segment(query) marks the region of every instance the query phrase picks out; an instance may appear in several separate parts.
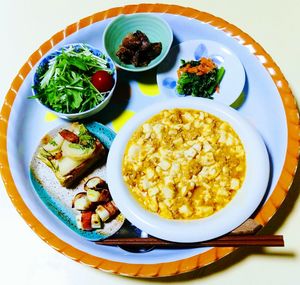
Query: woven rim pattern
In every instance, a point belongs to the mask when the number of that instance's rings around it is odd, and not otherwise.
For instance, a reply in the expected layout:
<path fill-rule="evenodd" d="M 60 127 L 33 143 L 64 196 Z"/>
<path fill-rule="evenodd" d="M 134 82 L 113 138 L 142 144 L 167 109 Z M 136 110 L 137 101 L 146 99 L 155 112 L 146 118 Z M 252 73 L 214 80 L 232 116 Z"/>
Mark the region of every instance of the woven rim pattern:
<path fill-rule="evenodd" d="M 7 192 L 12 202 L 19 213 L 35 233 L 48 244 L 56 250 L 74 260 L 101 270 L 122 275 L 140 277 L 156 277 L 169 276 L 187 272 L 207 265 L 216 261 L 232 252 L 236 248 L 213 248 L 201 254 L 188 258 L 172 262 L 152 264 L 130 264 L 113 261 L 97 257 L 77 249 L 57 237 L 36 219 L 24 202 L 16 187 L 8 164 L 7 141 L 7 132 L 8 122 L 13 103 L 20 87 L 34 65 L 53 47 L 65 38 L 83 28 L 99 21 L 122 14 L 131 14 L 141 12 L 153 12 L 174 14 L 196 19 L 209 24 L 233 37 L 259 59 L 271 76 L 280 94 L 284 107 L 286 116 L 288 133 L 287 150 L 284 165 L 278 182 L 271 196 L 257 214 L 255 220 L 262 225 L 267 224 L 284 200 L 293 181 L 298 163 L 299 149 L 299 115 L 295 100 L 286 80 L 278 67 L 265 50 L 248 35 L 238 28 L 222 19 L 201 11 L 176 5 L 158 4 L 141 4 L 114 8 L 94 14 L 70 25 L 50 38 L 33 53 L 22 67 L 13 81 L 4 101 L 0 117 L 0 169 Z"/>

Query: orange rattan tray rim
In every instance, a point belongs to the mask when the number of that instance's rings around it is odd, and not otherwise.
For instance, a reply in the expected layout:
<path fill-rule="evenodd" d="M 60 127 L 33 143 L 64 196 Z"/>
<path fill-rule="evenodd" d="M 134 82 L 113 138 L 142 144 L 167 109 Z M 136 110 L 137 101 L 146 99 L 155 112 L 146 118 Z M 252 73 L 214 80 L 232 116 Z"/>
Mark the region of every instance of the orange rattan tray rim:
<path fill-rule="evenodd" d="M 101 270 L 121 275 L 139 277 L 157 277 L 170 276 L 190 271 L 210 264 L 232 252 L 235 248 L 213 248 L 196 256 L 172 262 L 152 264 L 132 264 L 113 261 L 91 255 L 76 248 L 60 239 L 46 228 L 32 213 L 23 200 L 16 187 L 8 164 L 7 141 L 7 133 L 8 121 L 14 100 L 22 83 L 35 64 L 53 47 L 65 38 L 83 28 L 99 21 L 122 14 L 130 14 L 142 12 L 153 12 L 174 14 L 196 19 L 209 24 L 233 37 L 259 59 L 271 76 L 280 94 L 285 111 L 287 123 L 288 135 L 287 151 L 283 168 L 278 182 L 272 194 L 256 216 L 255 220 L 262 225 L 267 224 L 284 200 L 292 183 L 298 163 L 299 147 L 299 115 L 295 100 L 286 80 L 279 68 L 265 50 L 248 35 L 233 25 L 218 17 L 190 8 L 173 5 L 161 4 L 139 4 L 113 8 L 82 19 L 70 25 L 65 29 L 57 33 L 43 44 L 33 53 L 22 67 L 13 81 L 7 94 L 2 108 L 0 120 L 0 169 L 7 192 L 12 202 L 19 213 L 37 235 L 56 250 L 74 260 Z"/>

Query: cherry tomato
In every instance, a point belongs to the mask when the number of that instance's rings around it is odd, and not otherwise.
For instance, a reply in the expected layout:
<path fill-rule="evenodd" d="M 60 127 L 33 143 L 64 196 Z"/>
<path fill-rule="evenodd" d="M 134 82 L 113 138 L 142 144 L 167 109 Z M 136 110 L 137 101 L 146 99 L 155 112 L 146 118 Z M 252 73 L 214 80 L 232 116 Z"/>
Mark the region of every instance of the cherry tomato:
<path fill-rule="evenodd" d="M 91 81 L 92 83 L 96 88 L 98 90 L 101 92 L 106 92 L 112 89 L 114 84 L 114 77 L 107 72 L 102 70 L 99 70 L 92 75 Z"/>

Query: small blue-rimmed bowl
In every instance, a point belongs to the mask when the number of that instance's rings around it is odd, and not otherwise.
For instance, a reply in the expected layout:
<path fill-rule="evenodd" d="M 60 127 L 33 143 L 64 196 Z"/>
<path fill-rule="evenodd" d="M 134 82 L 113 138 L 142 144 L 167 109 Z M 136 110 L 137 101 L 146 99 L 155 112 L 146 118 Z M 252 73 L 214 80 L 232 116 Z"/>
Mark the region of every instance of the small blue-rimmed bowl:
<path fill-rule="evenodd" d="M 135 13 L 137 14 L 125 15 L 121 15 L 115 18 L 106 28 L 103 35 L 103 43 L 106 51 L 118 67 L 125 70 L 133 72 L 142 72 L 153 68 L 162 62 L 167 55 L 173 42 L 173 31 L 167 22 L 161 17 L 148 13 Z M 146 66 L 140 67 L 136 67 L 131 64 L 125 64 L 117 57 L 116 53 L 124 38 L 130 33 L 136 32 L 138 30 L 145 33 L 151 42 L 162 42 L 162 49 L 161 53 Z"/>
<path fill-rule="evenodd" d="M 65 50 L 73 46 L 75 51 L 78 50 L 84 46 L 88 48 L 94 55 L 99 56 L 104 55 L 108 63 L 108 67 L 112 70 L 112 75 L 114 80 L 114 84 L 113 88 L 109 91 L 107 93 L 104 100 L 97 105 L 91 109 L 82 112 L 74 113 L 65 113 L 57 112 L 50 107 L 46 105 L 38 99 L 36 100 L 52 113 L 64 119 L 71 121 L 82 119 L 93 116 L 107 106 L 110 100 L 116 85 L 117 77 L 116 68 L 114 63 L 110 57 L 94 47 L 90 45 L 83 43 L 73 43 L 71 44 L 65 45 L 42 58 L 38 65 L 36 70 L 42 68 L 49 63 L 50 60 L 54 58 L 58 55 L 62 53 L 62 50 Z M 37 72 L 35 71 L 33 78 L 33 86 L 35 86 L 40 82 Z M 34 87 L 32 87 L 32 92 L 35 97 L 36 91 Z"/>

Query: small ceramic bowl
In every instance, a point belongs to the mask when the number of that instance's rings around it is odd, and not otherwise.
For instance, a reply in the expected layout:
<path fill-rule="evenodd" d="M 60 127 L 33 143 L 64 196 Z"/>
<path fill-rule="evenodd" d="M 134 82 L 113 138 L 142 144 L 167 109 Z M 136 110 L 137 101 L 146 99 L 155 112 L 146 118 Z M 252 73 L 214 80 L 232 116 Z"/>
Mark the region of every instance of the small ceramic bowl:
<path fill-rule="evenodd" d="M 159 64 L 167 55 L 172 43 L 173 39 L 173 34 L 172 30 L 167 22 L 160 17 L 145 13 L 137 13 L 139 14 L 125 15 L 120 15 L 109 24 L 106 28 L 103 35 L 103 42 L 105 49 L 107 53 L 112 59 L 118 67 L 125 70 L 134 72 L 138 72 L 145 71 L 151 69 Z M 150 62 L 147 66 L 143 67 L 136 67 L 130 64 L 125 64 L 115 55 L 120 46 L 124 37 L 130 33 L 137 31 L 139 30 L 146 34 L 151 42 L 162 42 L 162 50 L 160 55 Z"/>
<path fill-rule="evenodd" d="M 68 113 L 70 114 L 65 113 L 57 112 L 52 109 L 48 106 L 47 106 L 38 99 L 36 100 L 52 113 L 64 119 L 71 121 L 78 120 L 90 117 L 94 115 L 103 109 L 108 104 L 113 93 L 116 85 L 117 77 L 116 68 L 112 60 L 109 56 L 105 55 L 107 61 L 110 69 L 113 71 L 114 86 L 108 93 L 103 101 L 101 102 L 93 108 L 89 110 L 83 112 L 75 113 Z M 36 70 L 41 67 L 47 64 L 51 59 L 60 54 L 64 50 L 70 47 L 79 48 L 83 45 L 89 49 L 94 55 L 99 56 L 103 55 L 104 53 L 88 44 L 78 43 L 69 44 L 64 46 L 57 50 L 50 53 L 41 60 L 38 65 Z M 39 79 L 37 74 L 35 71 L 33 78 L 33 86 L 39 83 Z M 36 89 L 32 88 L 33 95 L 36 95 Z"/>
<path fill-rule="evenodd" d="M 166 101 L 153 105 L 137 114 L 123 127 L 114 140 L 109 152 L 107 166 L 107 180 L 112 197 L 120 210 L 129 221 L 142 230 L 149 234 L 165 240 L 177 242 L 192 242 L 203 241 L 215 238 L 225 234 L 231 231 L 240 225 L 251 216 L 261 202 L 265 194 L 269 179 L 269 157 L 264 143 L 262 139 L 253 127 L 235 110 L 227 106 L 208 99 L 189 97 Z M 176 108 L 184 108 L 204 111 L 213 115 L 230 124 L 238 135 L 244 147 L 246 156 L 246 172 L 245 179 L 241 188 L 237 192 L 233 199 L 222 209 L 210 216 L 205 218 L 193 220 L 173 220 L 164 218 L 143 208 L 130 192 L 124 181 L 122 174 L 122 163 L 125 149 L 129 140 L 136 129 L 145 121 L 161 111 Z"/>

